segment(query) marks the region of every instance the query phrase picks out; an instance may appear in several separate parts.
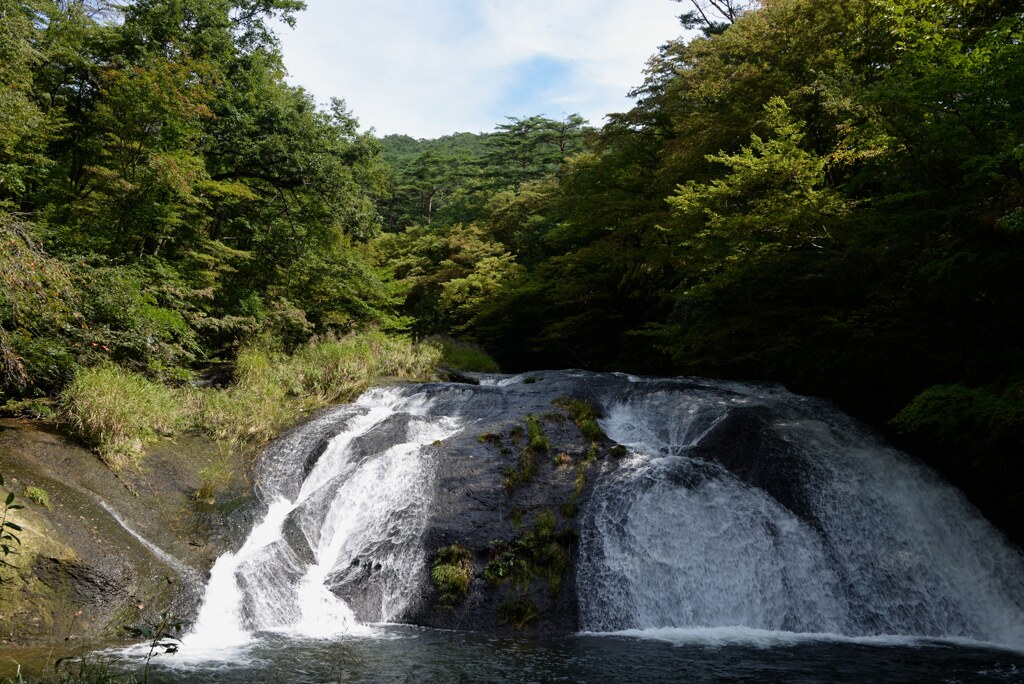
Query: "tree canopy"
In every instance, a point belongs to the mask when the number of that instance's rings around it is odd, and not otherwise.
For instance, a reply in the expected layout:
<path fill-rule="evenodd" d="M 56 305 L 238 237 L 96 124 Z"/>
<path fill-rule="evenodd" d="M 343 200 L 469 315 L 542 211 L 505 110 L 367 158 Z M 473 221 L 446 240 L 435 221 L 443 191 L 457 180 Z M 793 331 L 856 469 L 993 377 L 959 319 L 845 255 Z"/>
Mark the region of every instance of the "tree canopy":
<path fill-rule="evenodd" d="M 430 141 L 365 133 L 342 99 L 319 104 L 308 91 L 288 85 L 273 25 L 294 22 L 304 3 L 294 0 L 0 0 L 0 404 L 59 391 L 76 366 L 112 361 L 173 382 L 207 360 L 230 359 L 245 340 L 262 334 L 285 346 L 364 327 L 467 338 L 483 345 L 509 370 L 562 366 L 780 381 L 798 391 L 829 396 L 928 457 L 1004 521 L 1023 520 L 1020 450 L 1024 429 L 1024 14 L 1007 0 L 682 1 L 682 27 L 696 30 L 657 49 L 633 95 L 636 103 L 597 131 L 578 116 L 509 118 L 488 134 L 460 133 Z"/>

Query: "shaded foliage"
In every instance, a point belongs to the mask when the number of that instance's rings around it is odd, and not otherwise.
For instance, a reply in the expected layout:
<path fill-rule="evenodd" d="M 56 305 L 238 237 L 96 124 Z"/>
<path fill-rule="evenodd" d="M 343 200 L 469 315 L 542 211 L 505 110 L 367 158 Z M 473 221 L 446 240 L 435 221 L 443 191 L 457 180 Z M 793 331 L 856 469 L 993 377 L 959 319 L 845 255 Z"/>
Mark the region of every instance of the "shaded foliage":
<path fill-rule="evenodd" d="M 610 116 L 608 124 L 555 166 L 534 165 L 528 145 L 507 153 L 501 145 L 531 139 L 531 120 L 513 120 L 492 135 L 490 158 L 501 152 L 508 174 L 503 188 L 493 187 L 470 218 L 482 242 L 493 239 L 517 266 L 514 276 L 494 277 L 451 318 L 437 317 L 435 331 L 460 333 L 484 345 L 507 370 L 562 366 L 777 380 L 803 392 L 826 395 L 883 428 L 896 417 L 889 432 L 956 479 L 989 513 L 1021 534 L 1020 440 L 1024 426 L 1018 384 L 1024 369 L 1024 275 L 1020 269 L 1023 230 L 1024 18 L 1012 3 L 984 0 L 962 3 L 901 0 L 822 3 L 809 0 L 766 0 L 756 3 L 688 2 L 684 26 L 703 29 L 701 36 L 669 42 L 652 58 L 632 110 Z M 433 270 L 435 292 L 467 275 Z M 428 233 L 442 236 L 450 227 L 435 217 Z M 969 458 L 953 456 L 968 443 Z M 440 293 L 430 309 L 440 311 Z"/>

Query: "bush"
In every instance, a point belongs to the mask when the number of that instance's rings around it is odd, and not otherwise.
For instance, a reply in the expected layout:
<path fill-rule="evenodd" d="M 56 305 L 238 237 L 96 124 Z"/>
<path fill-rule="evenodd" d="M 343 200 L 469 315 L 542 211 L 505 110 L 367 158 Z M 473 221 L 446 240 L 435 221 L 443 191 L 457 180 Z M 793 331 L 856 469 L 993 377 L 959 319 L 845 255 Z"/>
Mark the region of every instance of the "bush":
<path fill-rule="evenodd" d="M 106 463 L 115 469 L 138 464 L 145 446 L 161 435 L 171 435 L 182 425 L 187 416 L 182 398 L 175 390 L 110 364 L 106 364 L 93 368 L 80 368 L 61 397 L 62 413 L 69 424 L 84 441 L 95 448 Z"/>
<path fill-rule="evenodd" d="M 916 396 L 892 421 L 893 426 L 902 434 L 924 439 L 932 443 L 962 448 L 970 452 L 989 449 L 1024 431 L 1024 383 L 1017 382 L 1004 387 L 990 385 L 972 388 L 959 384 L 933 386 Z"/>

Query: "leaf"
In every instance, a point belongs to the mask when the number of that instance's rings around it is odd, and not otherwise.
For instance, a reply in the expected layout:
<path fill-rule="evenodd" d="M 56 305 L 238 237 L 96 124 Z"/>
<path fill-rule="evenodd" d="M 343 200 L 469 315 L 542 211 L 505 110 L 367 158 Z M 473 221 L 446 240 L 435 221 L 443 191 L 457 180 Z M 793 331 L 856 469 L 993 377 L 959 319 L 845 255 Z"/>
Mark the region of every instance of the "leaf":
<path fill-rule="evenodd" d="M 4 526 L 17 531 L 23 531 L 23 528 L 19 525 L 15 523 L 10 521 L 4 522 Z"/>
<path fill-rule="evenodd" d="M 7 497 L 6 500 L 6 505 L 9 506 L 12 504 L 15 498 L 14 492 L 10 492 Z"/>

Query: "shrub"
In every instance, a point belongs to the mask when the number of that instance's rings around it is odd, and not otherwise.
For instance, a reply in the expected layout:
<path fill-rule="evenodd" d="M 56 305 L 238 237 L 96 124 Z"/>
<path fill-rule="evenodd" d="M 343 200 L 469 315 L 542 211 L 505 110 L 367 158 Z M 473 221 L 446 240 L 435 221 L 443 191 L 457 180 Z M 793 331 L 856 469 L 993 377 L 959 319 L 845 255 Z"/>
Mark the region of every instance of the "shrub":
<path fill-rule="evenodd" d="M 1019 382 L 1002 386 L 990 385 L 973 388 L 958 384 L 934 386 L 917 395 L 891 422 L 900 433 L 926 439 L 935 443 L 953 445 L 969 451 L 980 451 L 1005 441 L 1024 430 L 1024 383 Z"/>
<path fill-rule="evenodd" d="M 516 557 L 511 545 L 503 540 L 495 540 L 490 543 L 490 558 L 482 573 L 483 579 L 490 585 L 497 585 L 511 578 L 516 567 Z"/>

